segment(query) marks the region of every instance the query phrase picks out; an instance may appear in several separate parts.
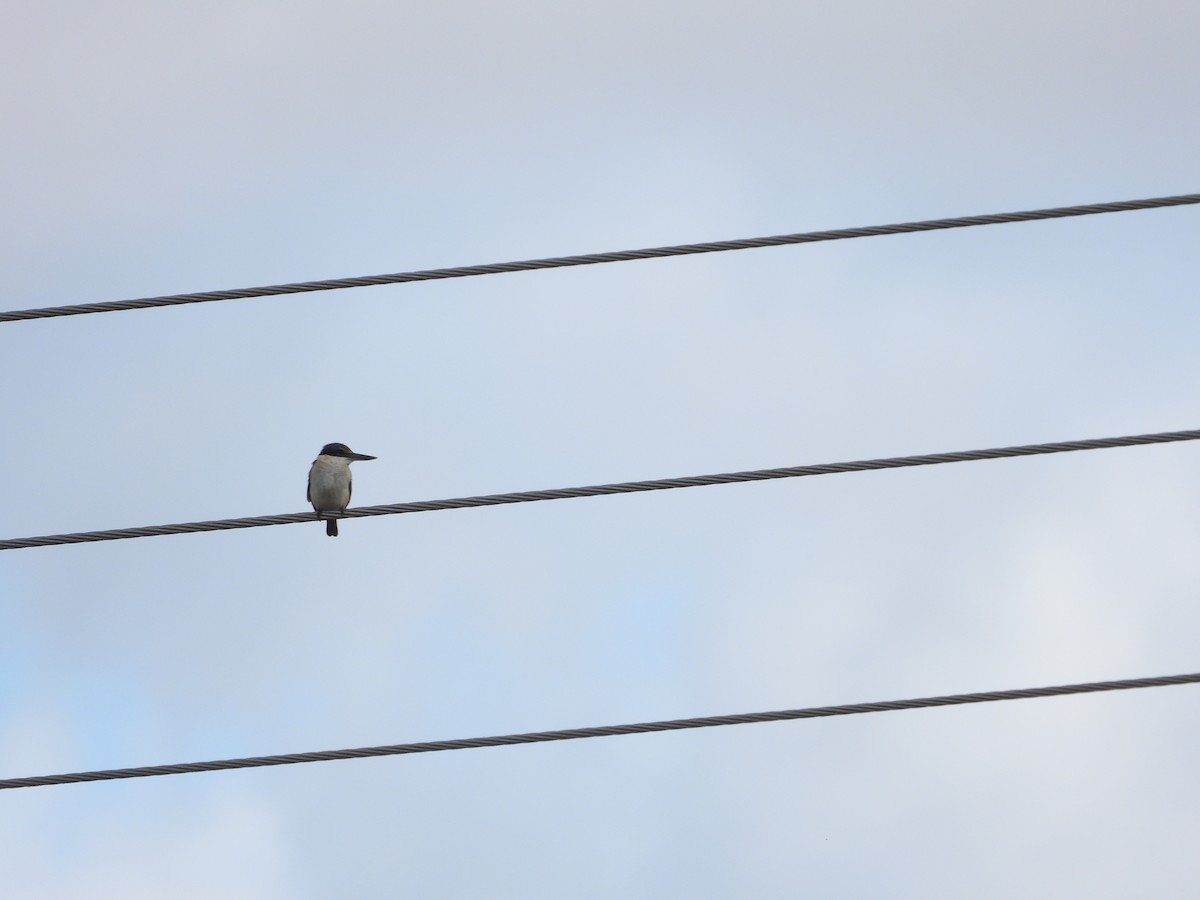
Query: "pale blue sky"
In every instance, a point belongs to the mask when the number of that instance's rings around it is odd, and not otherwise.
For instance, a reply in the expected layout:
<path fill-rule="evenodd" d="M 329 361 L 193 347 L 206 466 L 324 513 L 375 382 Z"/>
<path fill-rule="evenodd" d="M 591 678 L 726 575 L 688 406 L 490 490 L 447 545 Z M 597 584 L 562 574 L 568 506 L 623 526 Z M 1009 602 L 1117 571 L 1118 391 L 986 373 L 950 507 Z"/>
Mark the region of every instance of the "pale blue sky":
<path fill-rule="evenodd" d="M 0 68 L 0 256 L 5 310 L 1200 191 L 1194 3 L 514 3 L 46 3 L 8 11 Z M 312 525 L 18 551 L 0 555 L 0 777 L 368 745 L 1195 671 L 1200 490 L 1195 446 L 1172 446 L 345 522 L 337 542 Z M 690 258 L 0 325 L 5 487 L 0 538 L 303 510 L 306 467 L 324 442 L 343 441 L 380 459 L 356 465 L 355 503 L 365 504 L 1196 427 L 1198 210 L 1185 208 Z M 0 862 L 13 895 L 157 897 L 1188 897 L 1200 834 L 1195 687 L 1125 694 L 8 792 L 0 825 Z"/>

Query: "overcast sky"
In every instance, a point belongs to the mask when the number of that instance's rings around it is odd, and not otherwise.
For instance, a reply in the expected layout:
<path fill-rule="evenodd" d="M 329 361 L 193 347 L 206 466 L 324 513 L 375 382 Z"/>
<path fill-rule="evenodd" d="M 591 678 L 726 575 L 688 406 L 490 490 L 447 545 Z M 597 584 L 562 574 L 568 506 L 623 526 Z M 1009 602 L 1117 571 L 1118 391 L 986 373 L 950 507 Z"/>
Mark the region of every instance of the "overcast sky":
<path fill-rule="evenodd" d="M 53 2 L 9 8 L 0 58 L 0 310 L 1200 192 L 1199 5 L 1185 2 L 625 2 Z M 335 541 L 314 524 L 6 552 L 0 556 L 0 778 L 1198 671 L 1200 448 L 1183 444 L 651 494 L 345 521 Z M 308 463 L 331 440 L 379 457 L 355 466 L 355 505 L 1200 427 L 1196 406 L 1200 209 L 1188 208 L 0 325 L 1 538 L 301 511 Z M 5 792 L 0 817 L 0 862 L 12 896 L 61 897 L 1187 897 L 1195 890 L 1200 823 L 1198 688 L 1172 689 Z"/>

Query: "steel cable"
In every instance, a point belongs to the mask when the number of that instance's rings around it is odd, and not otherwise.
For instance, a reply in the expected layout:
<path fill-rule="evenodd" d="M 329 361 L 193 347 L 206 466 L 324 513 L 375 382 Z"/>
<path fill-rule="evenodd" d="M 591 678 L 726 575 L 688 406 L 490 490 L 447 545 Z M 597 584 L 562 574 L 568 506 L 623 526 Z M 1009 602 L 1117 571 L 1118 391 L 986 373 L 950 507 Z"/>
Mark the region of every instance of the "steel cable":
<path fill-rule="evenodd" d="M 938 219 L 913 222 L 651 248 L 425 270 L 388 274 L 321 280 L 239 289 L 168 295 L 118 301 L 16 310 L 0 312 L 0 323 L 85 314 L 171 306 L 217 301 L 334 290 L 348 288 L 414 282 L 699 254 L 979 226 L 1188 205 L 1200 203 L 1200 194 L 1186 194 L 1159 198 L 1071 206 L 1016 212 Z"/>
<path fill-rule="evenodd" d="M 338 514 L 337 518 L 355 518 L 599 496 L 874 470 L 923 466 L 951 463 L 1197 440 L 1200 436 L 1200 430 L 1180 431 L 942 453 L 779 468 L 556 489 L 539 490 L 353 508 Z M 23 549 L 35 547 L 311 522 L 325 517 L 313 512 L 296 513 L 84 532 L 12 539 L 0 541 L 0 550 Z"/>
<path fill-rule="evenodd" d="M 191 763 L 127 768 L 0 780 L 0 789 L 7 789 L 249 768 L 503 746 L 769 722 L 840 716 L 990 702 L 1200 683 L 1200 673 L 1021 689 L 959 694 L 913 699 L 682 719 L 474 738 L 230 759 Z"/>

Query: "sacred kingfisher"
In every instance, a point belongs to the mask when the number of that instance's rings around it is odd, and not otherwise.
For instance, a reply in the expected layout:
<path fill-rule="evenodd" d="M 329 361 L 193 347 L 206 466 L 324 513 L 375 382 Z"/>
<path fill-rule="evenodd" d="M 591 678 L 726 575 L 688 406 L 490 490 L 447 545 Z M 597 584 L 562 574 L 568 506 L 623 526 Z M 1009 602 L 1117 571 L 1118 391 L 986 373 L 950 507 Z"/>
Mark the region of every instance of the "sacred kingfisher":
<path fill-rule="evenodd" d="M 351 499 L 352 485 L 350 466 L 352 461 L 377 459 L 376 457 L 353 452 L 344 443 L 331 443 L 324 446 L 309 471 L 307 498 L 318 513 L 344 512 Z M 334 537 L 338 536 L 337 519 L 331 518 L 326 520 L 326 535 Z"/>

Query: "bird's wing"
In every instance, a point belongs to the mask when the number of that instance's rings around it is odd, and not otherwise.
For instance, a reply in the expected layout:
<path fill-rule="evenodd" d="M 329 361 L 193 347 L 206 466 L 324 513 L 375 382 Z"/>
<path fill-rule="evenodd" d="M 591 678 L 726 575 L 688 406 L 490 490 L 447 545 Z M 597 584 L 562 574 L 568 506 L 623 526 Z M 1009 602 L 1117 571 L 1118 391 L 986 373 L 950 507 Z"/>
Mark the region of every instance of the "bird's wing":
<path fill-rule="evenodd" d="M 348 472 L 347 489 L 346 506 L 349 506 L 352 494 L 352 474 L 348 467 L 347 472 Z"/>
<path fill-rule="evenodd" d="M 311 505 L 312 469 L 310 468 L 306 490 L 306 499 Z"/>

